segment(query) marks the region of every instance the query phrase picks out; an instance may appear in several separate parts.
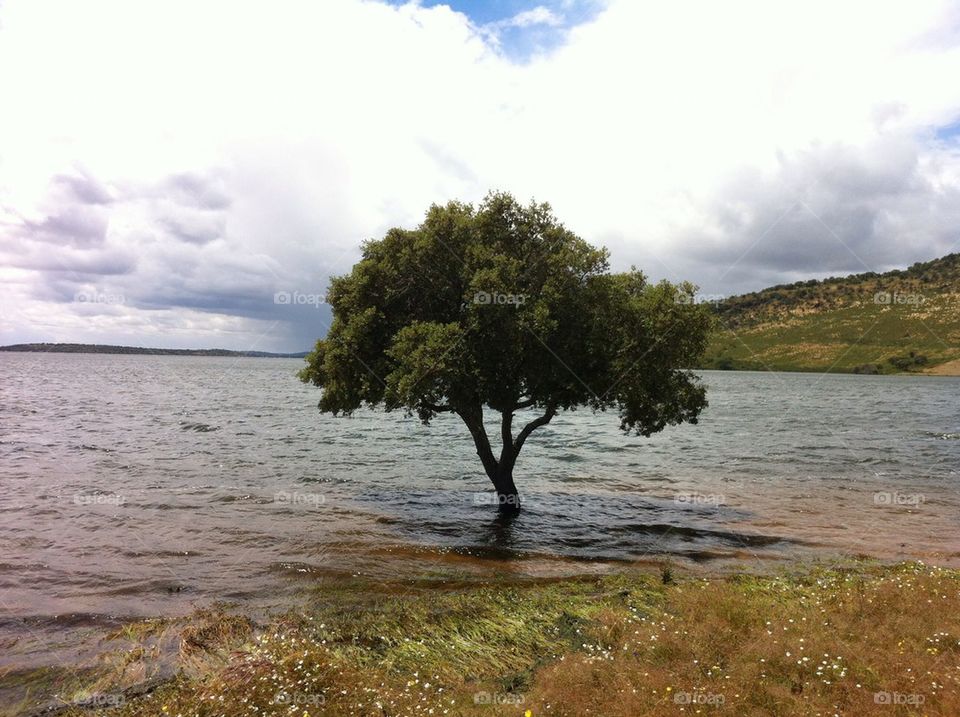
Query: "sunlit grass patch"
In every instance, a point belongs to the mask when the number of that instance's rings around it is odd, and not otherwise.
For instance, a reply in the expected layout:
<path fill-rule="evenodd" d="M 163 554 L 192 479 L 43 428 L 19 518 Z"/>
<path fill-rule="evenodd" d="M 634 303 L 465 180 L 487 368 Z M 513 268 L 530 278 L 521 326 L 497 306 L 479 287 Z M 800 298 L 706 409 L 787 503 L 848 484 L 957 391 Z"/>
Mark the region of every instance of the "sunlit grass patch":
<path fill-rule="evenodd" d="M 703 582 L 688 580 L 669 590 L 663 613 L 634 621 L 634 631 L 604 663 L 584 654 L 572 655 L 540 673 L 529 703 L 544 713 L 563 715 L 703 714 L 784 715 L 960 714 L 958 640 L 960 581 L 956 572 L 912 564 L 895 568 L 866 569 L 855 572 L 819 571 L 800 579 L 752 578 Z"/>
<path fill-rule="evenodd" d="M 603 717 L 672 714 L 779 715 L 960 715 L 960 573 L 913 563 L 890 567 L 862 564 L 848 570 L 809 569 L 797 574 L 706 579 L 679 577 L 666 585 L 658 575 L 539 581 L 396 594 L 338 589 L 305 609 L 282 616 L 265 628 L 254 628 L 243 644 L 242 620 L 224 632 L 210 627 L 211 615 L 199 616 L 205 627 L 186 635 L 224 634 L 224 640 L 203 642 L 221 661 L 206 660 L 206 672 L 183 677 L 106 715 L 394 715 L 598 715 Z"/>

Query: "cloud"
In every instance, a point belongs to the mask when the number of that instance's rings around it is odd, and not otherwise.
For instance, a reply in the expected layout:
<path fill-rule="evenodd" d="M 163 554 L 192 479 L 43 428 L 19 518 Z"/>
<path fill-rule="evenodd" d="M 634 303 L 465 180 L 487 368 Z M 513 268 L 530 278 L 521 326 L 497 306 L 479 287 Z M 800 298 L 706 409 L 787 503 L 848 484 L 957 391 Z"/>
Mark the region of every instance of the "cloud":
<path fill-rule="evenodd" d="M 941 184 L 931 162 L 932 158 L 918 141 L 901 138 L 885 138 L 864 147 L 822 146 L 781 159 L 781 163 L 771 172 L 745 171 L 717 189 L 704 214 L 711 222 L 688 229 L 681 266 L 685 274 L 694 275 L 712 292 L 730 293 L 788 279 L 886 270 L 960 249 L 960 186 L 952 182 Z M 954 158 L 949 163 L 960 169 Z"/>
<path fill-rule="evenodd" d="M 92 277 L 130 275 L 135 269 L 137 264 L 136 259 L 130 252 L 122 249 L 105 249 L 93 251 L 77 251 L 70 248 L 61 248 L 56 254 L 32 251 L 25 253 L 18 259 L 11 261 L 10 265 L 18 268 L 35 270 L 47 276 L 61 274 L 74 275 L 79 281 Z"/>
<path fill-rule="evenodd" d="M 169 177 L 165 185 L 161 189 L 160 196 L 168 196 L 178 203 L 188 206 L 193 206 L 203 209 L 218 210 L 227 208 L 230 204 L 230 199 L 227 193 L 224 178 L 212 172 L 206 176 L 195 172 L 186 172 Z"/>
<path fill-rule="evenodd" d="M 99 245 L 104 241 L 109 223 L 108 216 L 103 211 L 82 205 L 67 205 L 57 209 L 54 213 L 38 221 L 25 220 L 21 230 L 32 239 L 58 244 L 68 244 L 84 246 Z"/>
<path fill-rule="evenodd" d="M 274 3 L 9 0 L 0 7 L 0 78 L 6 110 L 0 115 L 0 279 L 4 287 L 0 340 L 76 340 L 299 350 L 323 333 L 330 313 L 314 303 L 276 303 L 274 295 L 322 296 L 330 276 L 350 271 L 362 240 L 380 236 L 389 226 L 417 224 L 428 204 L 454 198 L 477 202 L 491 187 L 550 202 L 567 225 L 593 243 L 610 245 L 616 269 L 636 263 L 655 277 L 690 278 L 712 293 L 746 291 L 782 281 L 903 265 L 956 250 L 960 183 L 960 87 L 960 25 L 954 4 L 930 0 L 907 4 L 784 2 L 546 3 L 513 15 L 498 31 L 446 6 L 393 5 L 367 0 Z M 83 308 L 69 298 L 80 290 L 125 300 Z M 532 50 L 520 57 L 504 51 L 505 34 Z"/>
<path fill-rule="evenodd" d="M 526 62 L 549 53 L 564 44 L 572 28 L 589 20 L 602 8 L 600 0 L 563 0 L 549 5 L 540 4 L 520 11 L 509 16 L 478 23 L 477 29 L 487 43 L 497 52 L 518 62 Z M 492 6 L 484 9 L 485 14 L 502 7 Z"/>
<path fill-rule="evenodd" d="M 520 12 L 512 17 L 498 23 L 497 24 L 504 27 L 526 28 L 537 25 L 544 25 L 554 27 L 559 26 L 563 24 L 563 19 L 546 6 L 540 5 L 531 9 Z"/>
<path fill-rule="evenodd" d="M 192 210 L 180 208 L 175 212 L 171 210 L 161 219 L 162 225 L 169 234 L 183 241 L 199 244 L 206 244 L 222 236 L 225 230 L 225 219 L 222 214 L 205 211 Z"/>
<path fill-rule="evenodd" d="M 111 203 L 112 197 L 109 189 L 85 172 L 58 174 L 51 179 L 52 184 L 62 189 L 67 197 L 83 204 L 96 205 L 105 205 Z"/>

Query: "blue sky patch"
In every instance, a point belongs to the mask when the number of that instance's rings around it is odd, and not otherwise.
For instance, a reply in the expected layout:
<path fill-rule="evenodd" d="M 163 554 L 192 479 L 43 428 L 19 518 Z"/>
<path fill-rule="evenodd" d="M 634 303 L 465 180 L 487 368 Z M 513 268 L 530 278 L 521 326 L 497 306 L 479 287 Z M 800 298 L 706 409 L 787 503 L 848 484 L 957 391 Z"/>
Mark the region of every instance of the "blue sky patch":
<path fill-rule="evenodd" d="M 945 141 L 955 141 L 960 140 L 960 119 L 959 119 L 950 124 L 937 128 L 935 132 L 935 136 L 938 140 Z"/>
<path fill-rule="evenodd" d="M 470 18 L 473 23 L 487 32 L 492 42 L 496 42 L 504 55 L 518 61 L 524 61 L 537 54 L 546 52 L 563 43 L 569 29 L 594 18 L 602 8 L 603 0 L 421 0 L 421 5 L 428 7 L 446 5 Z M 393 5 L 403 4 L 404 0 L 389 0 Z"/>

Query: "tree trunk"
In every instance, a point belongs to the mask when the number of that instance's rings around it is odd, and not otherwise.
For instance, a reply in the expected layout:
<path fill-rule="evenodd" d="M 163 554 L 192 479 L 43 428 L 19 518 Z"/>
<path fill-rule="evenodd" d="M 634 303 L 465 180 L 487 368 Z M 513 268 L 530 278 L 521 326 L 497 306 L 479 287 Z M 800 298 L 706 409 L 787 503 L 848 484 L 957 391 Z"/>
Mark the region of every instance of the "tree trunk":
<path fill-rule="evenodd" d="M 474 440 L 478 455 L 496 491 L 499 510 L 504 513 L 519 513 L 521 505 L 518 492 L 513 479 L 513 469 L 520 451 L 527 437 L 536 429 L 549 423 L 558 410 L 552 403 L 547 406 L 544 414 L 527 424 L 514 440 L 512 432 L 513 411 L 502 411 L 501 433 L 502 441 L 502 448 L 499 460 L 493 454 L 483 421 L 483 406 L 479 403 L 455 409 L 467 426 Z"/>
<path fill-rule="evenodd" d="M 497 495 L 498 509 L 502 512 L 518 512 L 521 506 L 518 492 L 513 479 L 513 470 L 512 461 L 508 466 L 500 465 L 494 475 L 490 476 L 495 488 Z"/>

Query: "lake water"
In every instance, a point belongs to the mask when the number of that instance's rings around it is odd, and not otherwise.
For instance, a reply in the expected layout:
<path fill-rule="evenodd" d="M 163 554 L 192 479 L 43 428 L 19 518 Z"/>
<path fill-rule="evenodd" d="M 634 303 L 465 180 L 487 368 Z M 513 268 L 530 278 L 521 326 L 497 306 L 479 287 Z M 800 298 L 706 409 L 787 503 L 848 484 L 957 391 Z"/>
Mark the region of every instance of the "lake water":
<path fill-rule="evenodd" d="M 48 631 L 71 625 L 110 623 L 134 616 L 180 614 L 218 599 L 269 607 L 322 580 L 354 575 L 386 581 L 432 571 L 467 576 L 564 574 L 627 568 L 667 558 L 701 570 L 763 569 L 780 561 L 865 554 L 887 559 L 919 558 L 949 566 L 960 563 L 960 413 L 960 378 L 703 372 L 711 401 L 699 425 L 674 427 L 650 439 L 623 436 L 615 414 L 563 414 L 528 440 L 515 472 L 525 509 L 512 523 L 499 521 L 469 435 L 457 418 L 442 415 L 429 427 L 395 413 L 358 412 L 354 417 L 337 419 L 317 413 L 318 391 L 295 380 L 300 360 L 0 353 L 0 635 L 28 630 L 36 646 Z M 27 642 L 9 642 L 0 663 L 29 652 Z"/>

